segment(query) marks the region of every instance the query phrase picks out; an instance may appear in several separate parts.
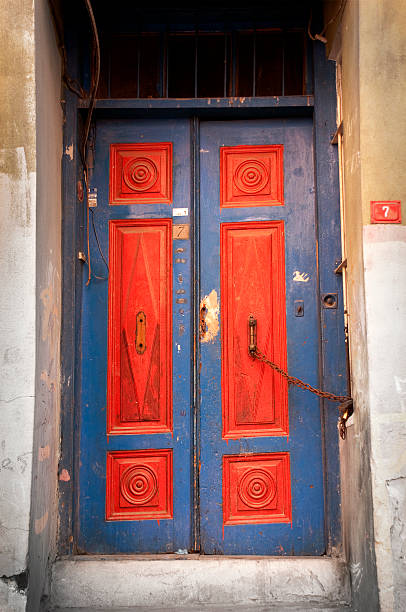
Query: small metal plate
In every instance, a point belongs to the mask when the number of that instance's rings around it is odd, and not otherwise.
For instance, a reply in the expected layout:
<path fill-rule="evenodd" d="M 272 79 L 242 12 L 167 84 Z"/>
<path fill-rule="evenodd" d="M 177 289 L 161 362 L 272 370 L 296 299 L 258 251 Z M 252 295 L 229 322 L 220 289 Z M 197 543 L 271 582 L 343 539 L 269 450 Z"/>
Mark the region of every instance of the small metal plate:
<path fill-rule="evenodd" d="M 173 227 L 173 240 L 189 240 L 190 232 L 190 225 L 188 224 L 174 224 Z"/>
<path fill-rule="evenodd" d="M 296 317 L 303 317 L 304 315 L 304 301 L 302 300 L 295 300 L 294 303 L 294 313 Z"/>
<path fill-rule="evenodd" d="M 392 223 L 401 223 L 401 201 L 371 201 L 371 224 Z"/>

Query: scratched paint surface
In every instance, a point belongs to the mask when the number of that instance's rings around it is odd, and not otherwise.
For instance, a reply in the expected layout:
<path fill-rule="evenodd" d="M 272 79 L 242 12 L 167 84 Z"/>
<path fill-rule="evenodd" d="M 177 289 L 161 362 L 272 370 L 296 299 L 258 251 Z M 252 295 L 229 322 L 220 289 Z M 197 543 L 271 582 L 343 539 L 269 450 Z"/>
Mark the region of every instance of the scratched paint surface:
<path fill-rule="evenodd" d="M 317 386 L 318 380 L 318 341 L 315 204 L 314 191 L 312 121 L 306 119 L 202 123 L 200 143 L 201 296 L 206 296 L 215 291 L 219 298 L 221 332 L 209 342 L 201 342 L 200 409 L 201 444 L 200 493 L 201 513 L 201 546 L 205 554 L 314 555 L 325 552 L 321 430 L 319 401 L 312 396 L 294 388 L 289 389 L 288 414 L 289 428 L 272 429 L 275 412 L 283 407 L 283 388 L 275 402 L 275 382 L 272 375 L 263 371 L 264 365 L 248 358 L 248 317 L 251 311 L 258 316 L 258 345 L 282 365 L 287 357 L 289 371 Z M 283 145 L 284 205 L 220 208 L 220 147 L 267 145 Z M 262 190 L 261 165 L 245 160 L 239 175 L 247 170 L 243 187 L 251 193 Z M 294 300 L 304 300 L 304 317 L 294 317 Z M 272 224 L 281 229 L 281 240 L 272 242 L 269 235 Z M 235 415 L 227 423 L 222 416 L 222 405 L 228 415 Z M 240 381 L 244 372 L 250 372 L 250 381 Z M 260 379 L 267 377 L 262 389 Z M 280 282 L 286 278 L 286 289 Z M 283 332 L 286 318 L 286 337 Z M 234 236 L 234 244 L 227 237 Z M 227 182 L 233 185 L 233 176 Z"/>
<path fill-rule="evenodd" d="M 172 206 L 190 207 L 190 167 L 183 162 L 190 159 L 190 129 L 188 120 L 115 121 L 103 120 L 97 123 L 94 173 L 90 185 L 98 190 L 98 204 L 94 211 L 95 224 L 102 250 L 110 259 L 110 280 L 91 233 L 92 268 L 96 276 L 87 287 L 84 273 L 82 289 L 81 389 L 79 485 L 77 489 L 79 519 L 76 528 L 77 546 L 86 553 L 164 553 L 191 548 L 191 468 L 190 289 L 191 252 L 189 240 L 176 240 L 176 253 L 172 253 Z M 157 201 L 158 197 L 145 198 L 145 191 L 159 192 L 161 166 L 152 155 L 131 161 L 131 167 L 121 183 L 126 194 L 125 203 L 109 205 L 110 145 L 116 143 L 163 143 L 172 143 L 171 177 L 173 184 L 172 203 Z M 144 335 L 137 332 L 141 312 L 145 314 L 145 347 L 136 345 Z"/>

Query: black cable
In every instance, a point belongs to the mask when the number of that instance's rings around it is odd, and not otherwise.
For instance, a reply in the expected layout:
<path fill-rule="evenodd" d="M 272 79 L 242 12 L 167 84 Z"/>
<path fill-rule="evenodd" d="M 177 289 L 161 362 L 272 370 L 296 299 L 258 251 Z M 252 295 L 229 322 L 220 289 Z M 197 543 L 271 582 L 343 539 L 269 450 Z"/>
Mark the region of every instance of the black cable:
<path fill-rule="evenodd" d="M 95 225 L 94 216 L 94 211 L 91 207 L 90 209 L 92 221 L 92 226 L 94 233 L 99 252 L 107 269 L 107 270 L 109 274 L 109 267 L 105 257 L 102 250 L 99 240 L 97 232 Z"/>
<path fill-rule="evenodd" d="M 99 83 L 100 73 L 100 45 L 96 22 L 90 0 L 84 0 L 91 24 L 94 44 L 92 50 L 92 68 L 90 101 L 85 123 L 82 145 L 80 153 L 83 168 L 86 196 L 86 213 L 87 233 L 86 231 L 87 245 L 88 275 L 87 286 L 90 283 L 92 274 L 91 265 L 90 242 L 90 212 L 88 195 L 89 189 L 89 182 L 87 160 L 87 147 L 90 129 L 97 91 Z M 96 231 L 95 232 L 98 245 L 99 243 Z"/>

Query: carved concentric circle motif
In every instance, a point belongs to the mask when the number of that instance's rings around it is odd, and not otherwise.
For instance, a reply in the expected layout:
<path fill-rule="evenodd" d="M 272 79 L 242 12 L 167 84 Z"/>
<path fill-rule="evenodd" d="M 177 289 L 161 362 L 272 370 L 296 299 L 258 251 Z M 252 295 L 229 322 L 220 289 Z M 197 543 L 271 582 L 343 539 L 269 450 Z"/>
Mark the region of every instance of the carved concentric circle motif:
<path fill-rule="evenodd" d="M 158 484 L 156 475 L 152 469 L 147 466 L 138 465 L 134 466 L 130 466 L 122 473 L 120 481 L 120 491 L 124 498 L 130 503 L 136 505 L 143 505 L 149 502 L 155 495 L 158 489 Z"/>
<path fill-rule="evenodd" d="M 138 157 L 129 161 L 125 167 L 123 175 L 124 181 L 129 189 L 139 192 L 145 192 L 152 188 L 156 182 L 158 177 L 158 170 L 156 164 L 149 158 Z"/>
<path fill-rule="evenodd" d="M 269 171 L 264 163 L 258 160 L 246 160 L 239 164 L 234 174 L 234 182 L 236 187 L 241 191 L 249 195 L 256 194 L 265 188 L 269 179 Z"/>
<path fill-rule="evenodd" d="M 256 508 L 262 508 L 268 505 L 273 499 L 276 493 L 276 484 L 272 475 L 268 472 L 262 469 L 253 468 L 245 472 L 240 481 L 238 487 L 238 493 L 243 503 L 249 507 Z"/>

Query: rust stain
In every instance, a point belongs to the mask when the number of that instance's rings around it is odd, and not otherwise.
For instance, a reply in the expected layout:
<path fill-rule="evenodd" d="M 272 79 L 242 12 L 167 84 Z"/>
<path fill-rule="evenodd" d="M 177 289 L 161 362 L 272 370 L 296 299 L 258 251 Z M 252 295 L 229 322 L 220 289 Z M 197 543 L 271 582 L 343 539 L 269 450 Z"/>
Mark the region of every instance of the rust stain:
<path fill-rule="evenodd" d="M 51 391 L 55 389 L 55 382 L 51 377 L 47 371 L 43 370 L 41 373 L 40 378 L 46 385 L 49 391 Z"/>
<path fill-rule="evenodd" d="M 201 342 L 205 343 L 214 341 L 219 332 L 219 318 L 220 306 L 219 306 L 217 293 L 214 289 L 201 300 L 200 307 L 201 311 L 205 308 L 205 315 L 204 319 L 206 327 L 204 334 L 201 335 Z"/>
<path fill-rule="evenodd" d="M 37 535 L 41 533 L 45 528 L 47 524 L 48 520 L 48 511 L 46 511 L 46 512 L 43 516 L 38 519 L 35 519 L 35 532 Z"/>

